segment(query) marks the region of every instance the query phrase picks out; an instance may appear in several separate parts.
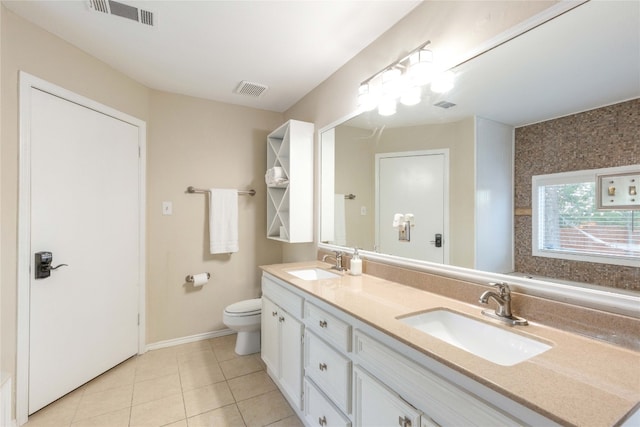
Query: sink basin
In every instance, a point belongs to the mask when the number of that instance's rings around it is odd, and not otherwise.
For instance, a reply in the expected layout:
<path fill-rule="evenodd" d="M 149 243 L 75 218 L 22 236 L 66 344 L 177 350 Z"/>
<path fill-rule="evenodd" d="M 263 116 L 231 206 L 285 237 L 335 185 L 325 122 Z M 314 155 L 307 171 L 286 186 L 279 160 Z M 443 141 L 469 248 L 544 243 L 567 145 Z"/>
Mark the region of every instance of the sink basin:
<path fill-rule="evenodd" d="M 544 343 L 478 320 L 444 309 L 438 309 L 430 311 L 397 318 L 402 322 L 430 335 L 475 355 L 502 366 L 512 366 L 549 350 L 551 346 Z"/>
<path fill-rule="evenodd" d="M 304 280 L 315 280 L 328 279 L 339 278 L 341 275 L 334 273 L 322 269 L 316 268 L 307 268 L 309 269 L 290 270 L 286 272 L 297 277 Z"/>

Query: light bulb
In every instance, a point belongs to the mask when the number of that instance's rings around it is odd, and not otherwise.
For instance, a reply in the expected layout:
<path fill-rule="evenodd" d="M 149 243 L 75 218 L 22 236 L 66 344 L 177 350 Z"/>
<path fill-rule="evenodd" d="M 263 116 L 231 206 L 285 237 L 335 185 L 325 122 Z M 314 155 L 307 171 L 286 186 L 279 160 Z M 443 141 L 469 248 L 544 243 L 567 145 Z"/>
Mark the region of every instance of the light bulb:
<path fill-rule="evenodd" d="M 436 75 L 431 83 L 431 90 L 436 93 L 444 93 L 450 91 L 454 86 L 454 81 L 455 77 L 453 72 L 449 71 L 446 71 L 437 75 Z"/>
<path fill-rule="evenodd" d="M 371 111 L 376 107 L 376 103 L 373 95 L 371 92 L 371 86 L 367 83 L 362 83 L 359 88 L 358 103 L 360 107 L 363 111 Z"/>
<path fill-rule="evenodd" d="M 381 100 L 378 106 L 378 113 L 382 116 L 388 116 L 392 115 L 396 113 L 396 109 L 397 107 L 395 99 L 390 97 L 385 97 L 381 99 Z"/>
<path fill-rule="evenodd" d="M 410 106 L 420 103 L 421 99 L 421 87 L 407 87 L 403 92 L 400 98 L 400 101 L 403 105 Z"/>
<path fill-rule="evenodd" d="M 419 86 L 425 85 L 431 81 L 434 75 L 433 54 L 430 50 L 423 49 L 411 56 L 409 60 L 410 64 L 407 70 L 407 76 L 412 85 Z"/>
<path fill-rule="evenodd" d="M 382 77 L 382 88 L 383 96 L 386 97 L 397 98 L 400 94 L 402 83 L 402 74 L 400 69 L 396 68 L 392 68 L 383 72 Z"/>

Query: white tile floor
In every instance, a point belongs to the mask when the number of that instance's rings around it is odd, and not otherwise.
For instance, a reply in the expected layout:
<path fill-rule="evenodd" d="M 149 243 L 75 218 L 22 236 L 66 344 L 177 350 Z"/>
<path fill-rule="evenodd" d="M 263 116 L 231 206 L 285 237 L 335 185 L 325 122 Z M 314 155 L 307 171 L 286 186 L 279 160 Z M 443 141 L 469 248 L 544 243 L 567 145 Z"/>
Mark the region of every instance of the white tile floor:
<path fill-rule="evenodd" d="M 25 427 L 83 427 L 88 426 L 121 427 L 144 427 L 247 426 L 298 427 L 302 424 L 266 372 L 259 355 L 239 356 L 234 353 L 235 335 L 222 337 L 151 351 L 128 360 L 32 415 Z"/>

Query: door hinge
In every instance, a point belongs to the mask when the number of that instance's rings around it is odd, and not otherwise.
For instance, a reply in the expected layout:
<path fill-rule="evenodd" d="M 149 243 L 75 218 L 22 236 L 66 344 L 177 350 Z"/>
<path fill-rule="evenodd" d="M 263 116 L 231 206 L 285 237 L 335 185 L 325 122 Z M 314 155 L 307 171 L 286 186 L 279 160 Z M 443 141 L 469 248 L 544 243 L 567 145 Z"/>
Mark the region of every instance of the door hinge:
<path fill-rule="evenodd" d="M 138 155 L 140 159 L 141 157 L 141 148 L 139 145 L 138 150 Z"/>

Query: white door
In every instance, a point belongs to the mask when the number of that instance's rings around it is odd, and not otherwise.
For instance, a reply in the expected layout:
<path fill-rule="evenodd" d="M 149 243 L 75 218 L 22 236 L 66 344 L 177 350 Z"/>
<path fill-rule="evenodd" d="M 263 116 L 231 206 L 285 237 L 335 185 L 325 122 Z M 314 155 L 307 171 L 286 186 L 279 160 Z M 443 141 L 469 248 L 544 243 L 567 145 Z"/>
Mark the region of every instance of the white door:
<path fill-rule="evenodd" d="M 376 248 L 378 252 L 414 259 L 440 263 L 447 262 L 446 251 L 445 219 L 446 203 L 446 162 L 445 153 L 410 152 L 412 153 L 388 153 L 376 155 L 377 192 L 376 197 Z M 409 241 L 400 241 L 398 228 L 393 227 L 394 215 L 412 214 L 415 220 L 411 228 Z"/>
<path fill-rule="evenodd" d="M 29 371 L 29 415 L 138 352 L 139 235 L 139 127 L 31 87 L 30 133 L 31 155 L 31 248 L 32 256 L 30 290 Z M 52 251 L 54 265 L 69 264 L 52 272 L 49 278 L 35 279 L 34 254 L 41 251 Z"/>

